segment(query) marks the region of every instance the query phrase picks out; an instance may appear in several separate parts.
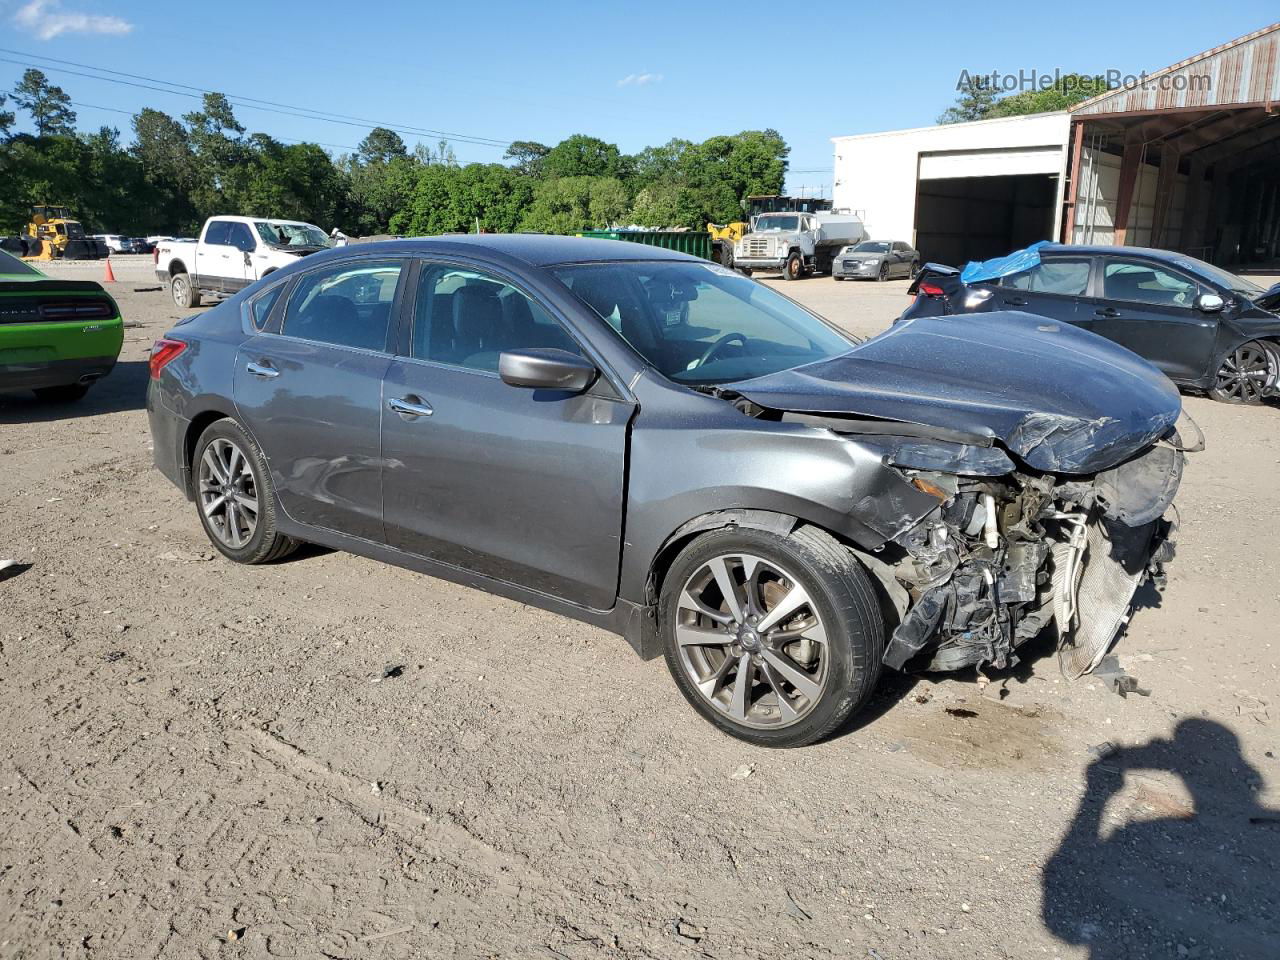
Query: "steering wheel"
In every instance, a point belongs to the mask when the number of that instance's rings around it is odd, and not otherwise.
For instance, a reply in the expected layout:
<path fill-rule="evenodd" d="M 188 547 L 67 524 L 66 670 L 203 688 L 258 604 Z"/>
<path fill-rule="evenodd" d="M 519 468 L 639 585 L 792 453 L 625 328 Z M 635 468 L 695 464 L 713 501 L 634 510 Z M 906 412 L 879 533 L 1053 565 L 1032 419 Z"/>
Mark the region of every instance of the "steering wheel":
<path fill-rule="evenodd" d="M 687 369 L 694 369 L 706 365 L 726 345 L 733 342 L 740 342 L 745 348 L 748 341 L 744 334 L 737 332 L 731 332 L 722 336 L 710 345 L 694 365 Z"/>

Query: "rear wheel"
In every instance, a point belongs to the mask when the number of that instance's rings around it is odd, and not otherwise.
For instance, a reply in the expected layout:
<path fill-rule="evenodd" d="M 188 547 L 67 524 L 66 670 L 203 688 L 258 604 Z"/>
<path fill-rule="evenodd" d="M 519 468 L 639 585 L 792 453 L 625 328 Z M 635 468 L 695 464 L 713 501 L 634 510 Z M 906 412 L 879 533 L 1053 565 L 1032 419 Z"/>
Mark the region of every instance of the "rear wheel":
<path fill-rule="evenodd" d="M 799 252 L 792 252 L 788 257 L 784 265 L 783 277 L 787 280 L 797 280 L 803 277 L 804 273 L 804 262 L 803 258 Z"/>
<path fill-rule="evenodd" d="M 199 306 L 200 302 L 199 292 L 192 285 L 189 275 L 185 273 L 180 273 L 173 276 L 170 281 L 171 295 L 175 304 L 180 308 L 187 309 Z"/>
<path fill-rule="evenodd" d="M 1209 392 L 1211 397 L 1220 402 L 1251 405 L 1261 403 L 1267 389 L 1275 384 L 1277 376 L 1277 358 L 1262 342 L 1250 341 L 1235 348 L 1223 361 L 1217 373 L 1215 385 Z"/>
<path fill-rule="evenodd" d="M 201 523 L 214 546 L 227 557 L 239 563 L 254 564 L 277 560 L 296 550 L 299 542 L 276 531 L 273 490 L 265 457 L 248 433 L 232 418 L 223 418 L 207 427 L 196 443 L 192 465 L 197 507 Z"/>
<path fill-rule="evenodd" d="M 39 400 L 52 403 L 66 403 L 75 402 L 83 398 L 89 389 L 89 384 L 74 384 L 37 388 L 32 391 Z"/>
<path fill-rule="evenodd" d="M 703 534 L 681 551 L 664 580 L 660 604 L 660 623 L 667 665 L 683 695 L 702 716 L 729 735 L 765 747 L 794 747 L 810 744 L 834 732 L 869 699 L 879 675 L 884 637 L 882 616 L 866 572 L 846 549 L 824 531 L 805 526 L 786 536 L 750 529 L 731 528 Z"/>

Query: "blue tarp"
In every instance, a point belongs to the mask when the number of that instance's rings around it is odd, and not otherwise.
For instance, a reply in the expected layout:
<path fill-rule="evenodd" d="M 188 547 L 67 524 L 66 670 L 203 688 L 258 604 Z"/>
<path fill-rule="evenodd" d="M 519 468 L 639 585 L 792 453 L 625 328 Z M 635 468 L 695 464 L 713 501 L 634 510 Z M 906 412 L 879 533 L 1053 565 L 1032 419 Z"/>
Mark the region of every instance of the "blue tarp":
<path fill-rule="evenodd" d="M 969 262 L 964 268 L 961 274 L 961 281 L 966 284 L 995 279 L 1030 269 L 1040 264 L 1039 250 L 1050 242 L 1046 240 L 1037 242 L 1026 248 L 1001 257 L 979 262 Z"/>

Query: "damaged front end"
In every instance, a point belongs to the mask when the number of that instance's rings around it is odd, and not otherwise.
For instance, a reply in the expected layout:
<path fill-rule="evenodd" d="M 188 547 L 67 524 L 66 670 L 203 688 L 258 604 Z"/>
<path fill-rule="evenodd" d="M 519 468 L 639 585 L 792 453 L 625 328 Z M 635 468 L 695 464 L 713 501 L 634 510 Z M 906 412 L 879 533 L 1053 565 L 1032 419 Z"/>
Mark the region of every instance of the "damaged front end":
<path fill-rule="evenodd" d="M 880 576 L 888 571 L 906 595 L 898 594 L 900 620 L 884 653 L 884 662 L 895 669 L 948 671 L 989 664 L 1002 669 L 1017 663 L 1016 649 L 1052 625 L 1057 629 L 1061 670 L 1072 679 L 1091 671 L 1100 661 L 1128 619 L 1135 592 L 1150 577 L 1162 584 L 1162 565 L 1172 558 L 1174 521 L 1165 518 L 1181 480 L 1185 449 L 1176 429 L 1121 464 L 1091 476 L 1062 476 L 1019 467 L 995 477 L 898 466 L 913 484 L 939 498 L 939 507 L 880 551 Z M 964 466 L 985 472 L 999 449 L 988 447 L 982 458 Z M 887 453 L 886 462 L 904 462 L 896 449 Z"/>

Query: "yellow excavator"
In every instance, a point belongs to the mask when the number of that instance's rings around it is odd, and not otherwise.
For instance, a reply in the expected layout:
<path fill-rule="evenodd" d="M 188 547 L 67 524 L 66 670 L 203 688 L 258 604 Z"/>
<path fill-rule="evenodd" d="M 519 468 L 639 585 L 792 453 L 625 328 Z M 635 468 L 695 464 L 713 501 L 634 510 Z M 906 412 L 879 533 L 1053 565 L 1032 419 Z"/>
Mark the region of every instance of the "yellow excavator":
<path fill-rule="evenodd" d="M 25 246 L 23 254 L 24 259 L 45 261 L 59 259 L 102 259 L 110 254 L 104 242 L 86 236 L 82 223 L 74 218 L 66 206 L 42 205 L 31 206 L 30 221 L 26 226 L 24 235 L 20 239 Z"/>

